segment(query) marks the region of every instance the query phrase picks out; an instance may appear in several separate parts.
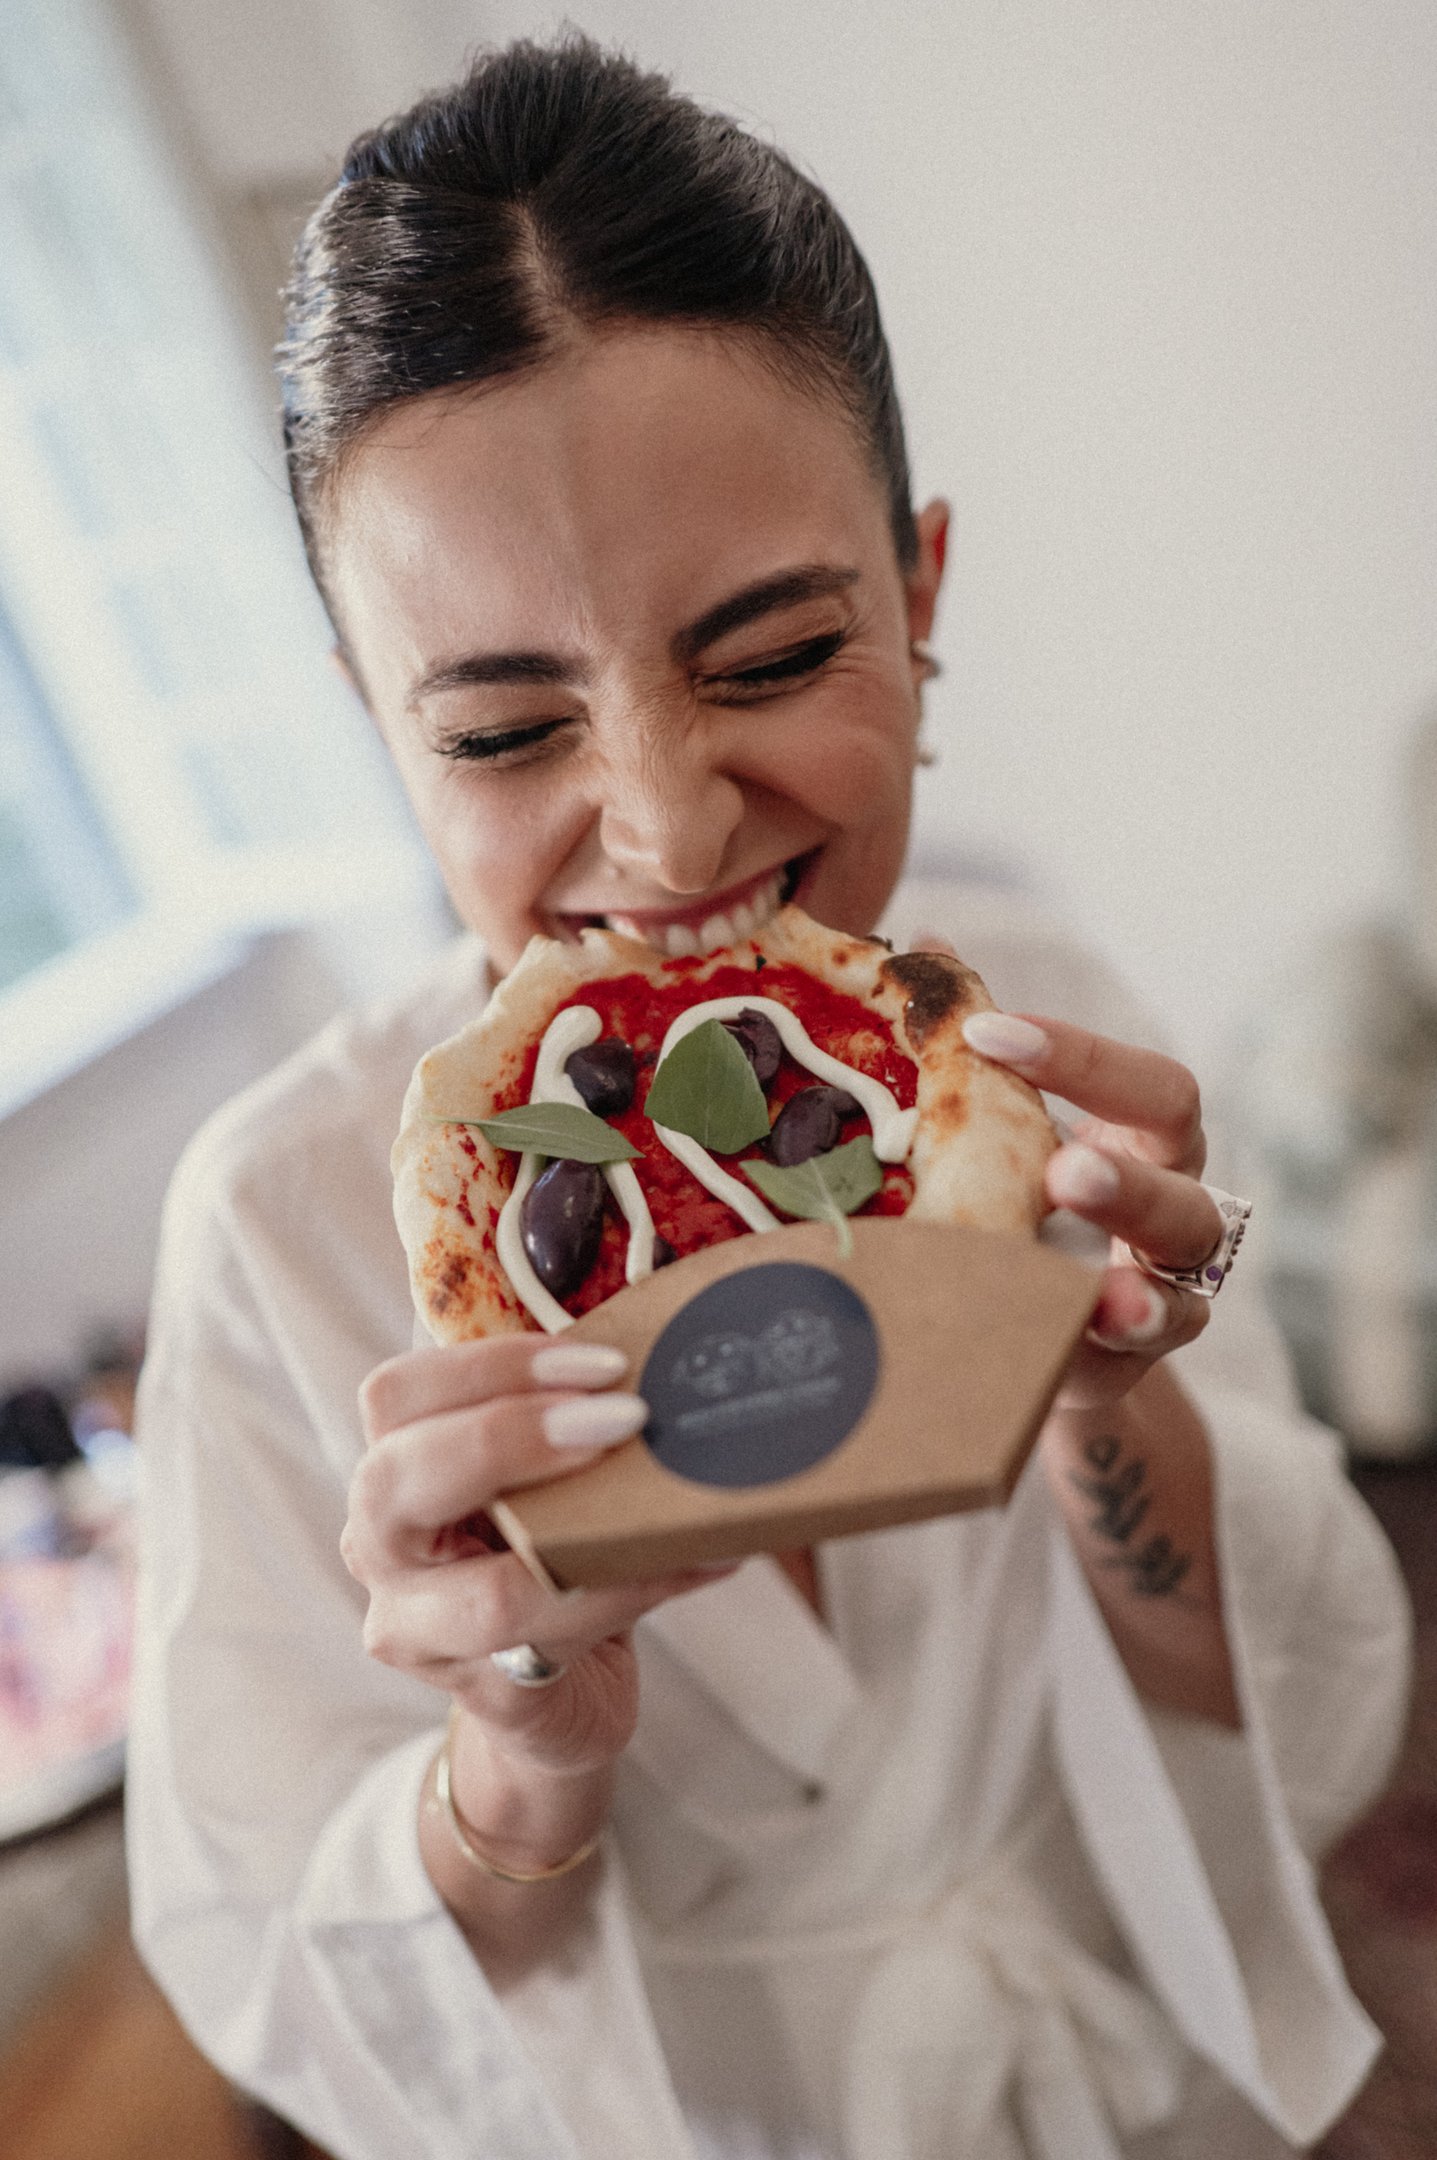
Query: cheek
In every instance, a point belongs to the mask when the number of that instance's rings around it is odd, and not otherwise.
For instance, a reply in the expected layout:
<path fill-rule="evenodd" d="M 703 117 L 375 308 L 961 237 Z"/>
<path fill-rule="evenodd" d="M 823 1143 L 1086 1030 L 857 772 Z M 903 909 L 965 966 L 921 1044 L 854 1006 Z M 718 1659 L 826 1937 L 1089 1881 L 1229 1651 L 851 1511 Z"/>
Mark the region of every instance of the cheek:
<path fill-rule="evenodd" d="M 527 917 L 576 844 L 583 825 L 565 810 L 561 792 L 551 783 L 466 783 L 461 775 L 457 785 L 441 792 L 432 823 L 422 819 L 431 845 L 452 888 L 469 916 L 518 921 Z"/>
<path fill-rule="evenodd" d="M 863 824 L 891 816 L 896 806 L 907 801 L 911 792 L 916 724 L 908 715 L 876 701 L 831 712 L 805 731 L 805 739 L 788 766 L 792 789 L 815 811 L 841 825 Z"/>

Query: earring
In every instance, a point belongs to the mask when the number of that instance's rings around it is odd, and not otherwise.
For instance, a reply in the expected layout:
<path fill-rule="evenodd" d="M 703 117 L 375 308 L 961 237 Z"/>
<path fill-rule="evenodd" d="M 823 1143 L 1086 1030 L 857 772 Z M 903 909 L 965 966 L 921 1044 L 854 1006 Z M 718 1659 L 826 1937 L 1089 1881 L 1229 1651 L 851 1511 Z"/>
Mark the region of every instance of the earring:
<path fill-rule="evenodd" d="M 943 673 L 942 663 L 927 640 L 915 639 L 910 642 L 910 656 L 923 668 L 925 681 L 934 680 Z"/>
<path fill-rule="evenodd" d="M 930 768 L 938 764 L 940 757 L 940 751 L 928 744 L 919 741 L 915 750 L 915 763 L 917 767 Z"/>

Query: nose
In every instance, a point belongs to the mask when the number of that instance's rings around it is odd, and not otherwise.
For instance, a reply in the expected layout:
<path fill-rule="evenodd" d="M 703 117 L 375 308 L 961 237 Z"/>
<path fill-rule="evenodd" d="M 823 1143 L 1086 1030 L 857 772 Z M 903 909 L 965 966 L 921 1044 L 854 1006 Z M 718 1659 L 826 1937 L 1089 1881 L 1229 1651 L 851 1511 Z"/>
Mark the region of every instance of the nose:
<path fill-rule="evenodd" d="M 726 854 L 744 813 L 744 798 L 738 783 L 715 764 L 700 736 L 696 734 L 660 741 L 638 734 L 620 766 L 611 768 L 599 825 L 600 841 L 607 859 L 618 868 L 675 895 L 702 893 L 720 882 Z"/>

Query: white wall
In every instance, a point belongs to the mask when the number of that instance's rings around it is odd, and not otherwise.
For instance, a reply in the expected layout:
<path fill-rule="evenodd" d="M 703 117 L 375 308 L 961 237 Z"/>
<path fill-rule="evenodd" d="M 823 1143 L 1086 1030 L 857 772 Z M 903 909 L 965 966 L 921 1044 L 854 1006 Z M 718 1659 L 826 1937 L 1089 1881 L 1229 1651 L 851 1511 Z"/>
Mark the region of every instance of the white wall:
<path fill-rule="evenodd" d="M 145 1315 L 163 1200 L 172 1170 L 187 1140 L 212 1110 L 270 1069 L 344 1007 L 394 994 L 431 952 L 442 933 L 437 911 L 418 904 L 406 912 L 349 913 L 327 925 L 257 936 L 237 964 L 204 990 L 0 1122 L 0 1385 L 31 1376 L 67 1377 L 91 1337 L 108 1329 L 138 1327 Z"/>
<path fill-rule="evenodd" d="M 945 759 L 923 786 L 922 842 L 1017 858 L 1129 968 L 1200 1062 L 1219 1058 L 1238 1020 L 1262 1006 L 1280 965 L 1321 923 L 1389 903 L 1395 894 L 1398 749 L 1437 680 L 1437 369 L 1437 13 L 1427 0 L 1231 0 L 1158 7 L 1145 0 L 1017 0 L 1010 7 L 922 0 L 734 0 L 703 10 L 654 0 L 575 0 L 564 10 L 518 1 L 144 0 L 200 140 L 230 187 L 327 165 L 353 127 L 452 71 L 469 45 L 575 21 L 770 133 L 819 174 L 849 216 L 875 268 L 906 393 L 918 486 L 955 502 L 951 587 L 940 633 L 950 672 L 932 700 Z"/>
<path fill-rule="evenodd" d="M 188 1137 L 211 1108 L 271 1066 L 333 1011 L 339 992 L 310 940 L 289 937 L 260 941 L 233 973 L 0 1122 L 0 1192 L 4 1197 L 4 1295 L 0 1302 L 0 1381 L 52 1371 L 63 1375 L 96 1331 L 139 1324 L 144 1316 L 162 1200 L 171 1171 Z"/>

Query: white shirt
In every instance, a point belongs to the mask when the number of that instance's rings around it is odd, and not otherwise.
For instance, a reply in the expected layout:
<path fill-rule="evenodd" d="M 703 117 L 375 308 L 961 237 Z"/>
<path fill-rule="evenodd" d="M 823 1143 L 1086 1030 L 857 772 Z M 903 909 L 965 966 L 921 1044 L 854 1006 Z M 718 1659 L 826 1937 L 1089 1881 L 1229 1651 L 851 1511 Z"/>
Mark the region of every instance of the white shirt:
<path fill-rule="evenodd" d="M 1345 1481 L 1335 1442 L 1300 1415 L 1241 1268 L 1183 1368 L 1212 1433 L 1222 1588 L 1246 1724 L 1241 1736 L 1149 1709 L 1134 1694 L 1035 1466 L 1005 1508 L 836 1542 L 818 1552 L 828 1630 L 767 1558 L 641 1622 L 642 1708 L 619 1784 L 593 1923 L 566 1961 L 497 1996 L 434 1892 L 417 1853 L 417 1801 L 448 1703 L 362 1652 L 363 1597 L 337 1554 L 349 1478 L 362 1449 L 355 1390 L 373 1364 L 411 1344 L 413 1311 L 390 1209 L 389 1149 L 412 1064 L 482 1005 L 484 959 L 464 940 L 399 1011 L 340 1023 L 212 1121 L 187 1154 L 170 1199 L 141 1410 L 145 1576 L 128 1805 L 136 1935 L 146 1960 L 205 2052 L 342 2160 L 1170 2160 L 1275 2154 L 1318 2137 L 1362 2081 L 1379 2042 L 1343 1979 L 1314 1891 L 1312 1859 L 1382 1784 L 1398 1738 L 1407 1681 L 1407 1608 L 1389 1551 Z M 1069 1016 L 1134 1040 L 1143 1024 L 1093 963 L 1011 900 L 907 888 L 890 927 L 945 927 L 1003 1005 Z"/>

